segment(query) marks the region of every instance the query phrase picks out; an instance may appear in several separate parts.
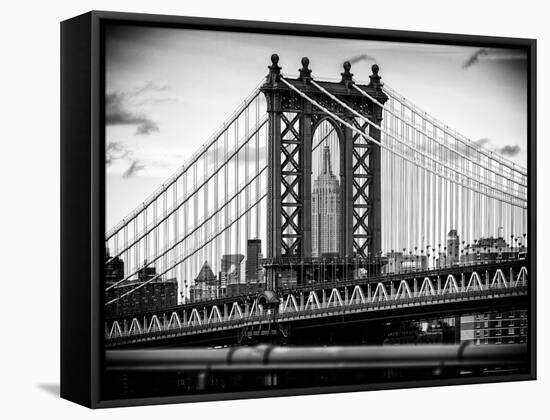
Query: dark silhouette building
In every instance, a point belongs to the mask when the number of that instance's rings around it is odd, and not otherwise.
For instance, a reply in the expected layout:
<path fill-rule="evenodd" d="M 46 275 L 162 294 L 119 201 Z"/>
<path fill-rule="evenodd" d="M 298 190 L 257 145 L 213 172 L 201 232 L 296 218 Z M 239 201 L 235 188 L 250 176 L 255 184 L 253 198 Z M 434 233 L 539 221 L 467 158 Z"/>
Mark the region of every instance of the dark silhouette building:
<path fill-rule="evenodd" d="M 245 268 L 245 276 L 247 284 L 256 283 L 261 280 L 260 277 L 260 270 L 259 261 L 261 257 L 261 239 L 248 239 L 247 244 L 247 250 Z"/>
<path fill-rule="evenodd" d="M 120 257 L 116 256 L 112 260 L 108 249 L 106 249 L 106 253 L 105 262 L 106 260 L 104 275 L 105 281 L 107 286 L 118 281 L 122 280 L 124 277 L 124 263 Z"/>
<path fill-rule="evenodd" d="M 105 317 L 121 316 L 166 308 L 177 304 L 177 300 L 178 284 L 176 279 L 167 279 L 165 280 L 161 277 L 155 278 L 157 275 L 154 267 L 145 267 L 138 271 L 137 279 L 125 281 L 105 291 L 105 303 L 118 298 L 120 299 L 105 307 Z M 119 259 L 113 267 L 107 271 L 106 278 L 115 278 L 121 281 L 124 277 L 124 263 Z M 126 295 L 126 292 L 135 289 L 133 292 Z"/>

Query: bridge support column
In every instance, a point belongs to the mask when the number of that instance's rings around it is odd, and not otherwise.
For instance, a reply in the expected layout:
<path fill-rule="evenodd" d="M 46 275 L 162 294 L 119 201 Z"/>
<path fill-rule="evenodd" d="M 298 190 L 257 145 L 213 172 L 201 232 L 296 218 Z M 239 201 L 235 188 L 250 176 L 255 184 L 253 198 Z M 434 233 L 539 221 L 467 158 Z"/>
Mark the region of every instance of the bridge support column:
<path fill-rule="evenodd" d="M 369 216 L 369 227 L 371 231 L 371 242 L 369 246 L 369 251 L 370 255 L 377 256 L 381 253 L 381 227 L 382 223 L 381 208 L 381 148 L 377 145 L 373 144 L 369 160 L 370 172 L 372 175 L 371 185 L 369 187 L 369 195 L 372 202 L 371 214 Z M 369 76 L 370 80 L 369 86 L 380 93 L 382 89 L 381 78 L 378 73 L 380 68 L 375 63 L 372 67 L 373 74 Z M 378 126 L 382 126 L 383 110 L 381 106 L 374 103 L 372 105 L 372 119 Z M 369 125 L 369 135 L 377 141 L 381 141 L 381 131 L 372 125 Z M 380 102 L 384 103 L 385 99 Z"/>
<path fill-rule="evenodd" d="M 369 227 L 371 231 L 371 235 L 369 249 L 370 256 L 378 256 L 381 252 L 381 167 L 381 150 L 379 146 L 373 144 L 371 154 L 369 160 L 369 164 L 372 177 L 369 194 L 372 201 L 372 208 L 369 217 Z M 377 105 L 373 105 L 374 109 L 373 116 L 374 120 L 380 127 L 382 123 L 382 109 Z M 381 140 L 380 130 L 371 125 L 369 128 L 369 135 L 373 138 L 379 141 Z"/>
<path fill-rule="evenodd" d="M 372 292 L 370 283 L 368 284 L 367 285 L 367 302 L 371 302 L 372 300 Z"/>
<path fill-rule="evenodd" d="M 278 64 L 279 58 L 275 53 L 271 58 L 272 62 L 266 85 L 270 87 L 264 92 L 267 100 L 268 126 L 268 141 L 267 204 L 267 244 L 266 249 L 268 258 L 277 258 L 281 257 L 282 238 L 281 223 L 281 113 L 282 115 L 281 93 L 279 89 L 280 81 L 279 77 L 281 68 Z"/>
<path fill-rule="evenodd" d="M 341 228 L 340 257 L 354 258 L 353 217 L 353 131 L 348 127 L 344 127 L 344 140 L 341 144 L 340 162 L 341 192 L 341 198 L 340 203 L 341 213 L 340 224 Z M 354 122 L 348 117 L 345 121 L 351 124 Z"/>
<path fill-rule="evenodd" d="M 461 273 L 461 278 L 460 282 L 461 292 L 464 292 L 465 290 L 465 277 L 464 273 Z"/>
<path fill-rule="evenodd" d="M 489 289 L 491 284 L 490 283 L 490 278 L 488 270 L 485 271 L 485 276 L 486 290 L 488 290 Z"/>
<path fill-rule="evenodd" d="M 437 295 L 441 295 L 441 278 L 438 274 L 437 279 Z"/>
<path fill-rule="evenodd" d="M 413 283 L 413 297 L 417 297 L 418 293 L 418 286 L 417 282 L 418 283 L 416 278 L 414 278 Z"/>
<path fill-rule="evenodd" d="M 301 256 L 304 258 L 311 258 L 312 254 L 311 226 L 312 220 L 311 197 L 312 156 L 312 140 L 313 136 L 312 129 L 312 105 L 306 100 L 302 98 L 302 112 L 300 122 L 300 130 L 302 137 L 301 164 L 302 165 L 301 198 L 302 203 L 301 214 L 301 227 L 302 233 L 301 242 Z"/>

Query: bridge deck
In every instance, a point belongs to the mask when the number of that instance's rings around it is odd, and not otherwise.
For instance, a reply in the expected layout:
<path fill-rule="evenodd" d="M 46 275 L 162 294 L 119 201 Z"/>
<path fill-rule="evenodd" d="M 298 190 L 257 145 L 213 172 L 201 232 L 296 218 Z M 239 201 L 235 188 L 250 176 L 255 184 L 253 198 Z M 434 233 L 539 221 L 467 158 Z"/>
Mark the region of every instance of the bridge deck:
<path fill-rule="evenodd" d="M 261 297 L 244 296 L 170 308 L 165 311 L 132 316 L 106 321 L 106 345 L 112 347 L 141 343 L 167 341 L 204 334 L 216 334 L 244 328 L 267 329 L 280 324 L 291 324 L 309 322 L 329 322 L 333 318 L 340 318 L 340 322 L 348 322 L 352 317 L 367 318 L 388 318 L 410 314 L 449 313 L 455 311 L 486 310 L 516 303 L 524 303 L 528 292 L 526 268 L 521 261 L 487 265 L 480 265 L 441 270 L 436 270 L 322 284 L 278 291 L 279 300 L 275 307 L 262 306 Z"/>

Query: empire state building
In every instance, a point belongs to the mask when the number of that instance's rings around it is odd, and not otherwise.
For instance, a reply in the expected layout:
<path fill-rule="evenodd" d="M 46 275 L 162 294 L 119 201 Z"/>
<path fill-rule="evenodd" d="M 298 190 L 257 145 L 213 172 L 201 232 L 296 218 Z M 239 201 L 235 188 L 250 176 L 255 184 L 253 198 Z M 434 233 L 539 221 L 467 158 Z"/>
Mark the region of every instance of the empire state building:
<path fill-rule="evenodd" d="M 323 151 L 323 162 L 321 172 L 313 184 L 312 199 L 312 255 L 315 257 L 320 257 L 324 254 L 333 254 L 339 252 L 340 225 L 340 186 L 339 181 L 336 176 L 332 173 L 330 155 L 330 150 L 328 146 L 324 146 Z"/>

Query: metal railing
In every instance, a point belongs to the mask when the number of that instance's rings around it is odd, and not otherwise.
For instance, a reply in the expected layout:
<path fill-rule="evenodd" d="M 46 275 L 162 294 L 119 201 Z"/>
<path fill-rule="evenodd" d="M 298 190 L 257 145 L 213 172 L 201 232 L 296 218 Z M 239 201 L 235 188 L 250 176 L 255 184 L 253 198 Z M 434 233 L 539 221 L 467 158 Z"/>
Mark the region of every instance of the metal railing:
<path fill-rule="evenodd" d="M 525 365 L 528 361 L 528 344 L 473 345 L 466 342 L 462 344 L 363 346 L 295 347 L 264 345 L 252 347 L 231 347 L 219 349 L 199 348 L 171 349 L 117 350 L 106 350 L 106 370 L 111 371 L 240 371 L 342 369 L 445 367 L 485 367 Z"/>
<path fill-rule="evenodd" d="M 492 287 L 488 290 L 461 291 L 439 295 L 432 295 L 394 298 L 389 300 L 374 300 L 363 302 L 345 302 L 341 305 L 322 305 L 307 310 L 301 305 L 297 311 L 282 312 L 263 311 L 259 314 L 230 320 L 224 319 L 217 321 L 177 326 L 154 331 L 143 331 L 132 333 L 125 333 L 119 337 L 107 337 L 109 346 L 134 340 L 147 341 L 169 336 L 180 336 L 210 331 L 233 329 L 260 323 L 283 322 L 307 318 L 313 318 L 360 311 L 377 311 L 406 306 L 420 306 L 438 304 L 443 304 L 448 302 L 477 300 L 481 298 L 491 296 L 492 299 L 509 296 L 517 296 L 528 295 L 528 286 L 517 286 L 512 288 Z"/>

